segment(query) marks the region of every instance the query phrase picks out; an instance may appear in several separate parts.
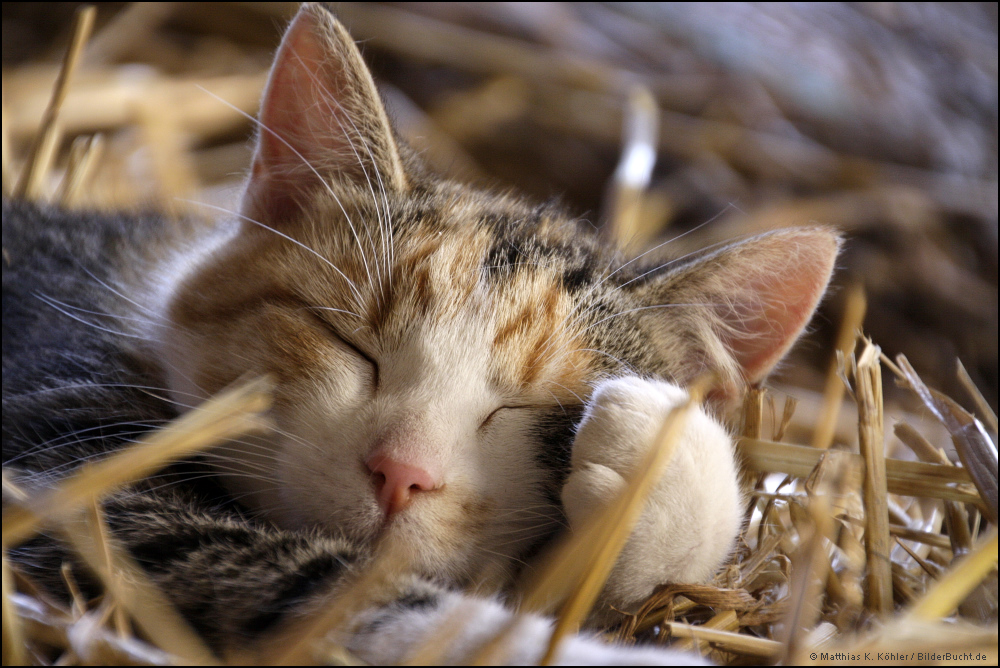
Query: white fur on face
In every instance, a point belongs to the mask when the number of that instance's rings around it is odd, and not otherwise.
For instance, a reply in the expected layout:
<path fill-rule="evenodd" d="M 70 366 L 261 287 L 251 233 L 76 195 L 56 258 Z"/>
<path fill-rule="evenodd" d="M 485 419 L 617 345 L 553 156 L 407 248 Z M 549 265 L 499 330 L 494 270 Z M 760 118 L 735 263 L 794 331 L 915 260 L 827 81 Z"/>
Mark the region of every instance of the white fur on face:
<path fill-rule="evenodd" d="M 266 490 L 274 484 L 261 476 L 231 476 L 228 484 L 282 525 L 292 528 L 317 526 L 366 541 L 382 535 L 410 546 L 416 568 L 459 578 L 473 577 L 491 564 L 498 566 L 551 526 L 551 518 L 559 512 L 542 495 L 548 473 L 538 465 L 531 408 L 502 408 L 509 401 L 489 385 L 491 323 L 474 312 L 442 321 L 416 323 L 392 346 L 380 351 L 377 389 L 367 362 L 342 349 L 333 347 L 322 357 L 321 368 L 313 371 L 312 391 L 295 405 L 281 409 L 277 420 L 283 433 L 271 442 L 244 448 L 242 456 L 250 467 L 273 467 L 277 493 Z M 441 474 L 442 489 L 416 493 L 412 505 L 385 524 L 365 462 L 376 451 Z M 500 408 L 486 426 L 484 419 Z"/>

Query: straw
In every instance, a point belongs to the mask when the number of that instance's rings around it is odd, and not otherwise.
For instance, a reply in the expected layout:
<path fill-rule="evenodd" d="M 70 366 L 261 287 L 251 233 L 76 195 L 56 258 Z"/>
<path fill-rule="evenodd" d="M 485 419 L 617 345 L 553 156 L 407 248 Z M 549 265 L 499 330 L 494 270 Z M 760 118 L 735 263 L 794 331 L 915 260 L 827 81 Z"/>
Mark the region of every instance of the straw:
<path fill-rule="evenodd" d="M 27 660 L 20 618 L 14 610 L 12 599 L 14 592 L 13 580 L 5 553 L 0 564 L 0 575 L 2 575 L 2 629 L 3 633 L 2 654 L 2 662 L 3 666 L 14 665 L 27 665 Z"/>
<path fill-rule="evenodd" d="M 701 655 L 706 654 L 710 649 L 704 639 L 696 634 L 687 634 L 682 630 L 682 634 L 674 634 L 673 629 L 675 622 L 667 625 L 666 631 L 669 635 L 683 639 L 672 644 L 673 648 L 679 651 L 694 651 Z M 739 621 L 737 613 L 733 610 L 724 610 L 697 627 L 698 630 L 731 632 L 739 629 Z"/>
<path fill-rule="evenodd" d="M 659 109 L 655 98 L 647 88 L 637 85 L 629 94 L 627 100 L 621 157 L 612 179 L 610 192 L 608 197 L 609 209 L 605 216 L 606 220 L 605 233 L 624 247 L 633 248 L 644 244 L 655 235 L 656 230 L 643 229 L 641 211 L 643 196 L 650 182 L 655 164 L 658 141 Z"/>
<path fill-rule="evenodd" d="M 13 192 L 15 198 L 37 199 L 40 195 L 42 185 L 51 165 L 60 137 L 58 120 L 60 111 L 80 59 L 81 54 L 89 38 L 93 26 L 96 10 L 94 6 L 82 6 L 77 11 L 73 27 L 71 43 L 66 53 L 48 105 L 42 118 L 36 139 L 21 177 Z"/>
<path fill-rule="evenodd" d="M 982 540 L 973 551 L 955 562 L 950 570 L 931 587 L 918 602 L 913 605 L 906 614 L 905 620 L 930 620 L 946 616 L 952 613 L 959 604 L 983 579 L 987 574 L 997 566 L 998 543 L 997 527 L 994 527 L 989 536 Z"/>
<path fill-rule="evenodd" d="M 391 590 L 398 575 L 407 572 L 408 561 L 405 546 L 383 544 L 367 567 L 356 572 L 353 578 L 338 586 L 332 601 L 324 607 L 301 619 L 295 620 L 277 633 L 277 640 L 257 660 L 266 664 L 295 666 L 314 663 L 316 659 L 316 648 L 319 641 L 327 635 L 336 639 L 349 637 L 355 623 L 355 617 L 366 608 L 372 606 L 385 595 L 386 590 Z"/>
<path fill-rule="evenodd" d="M 859 409 L 859 444 L 865 462 L 863 488 L 866 521 L 865 544 L 867 561 L 866 594 L 866 606 L 878 614 L 885 615 L 893 610 L 891 566 L 889 555 L 891 546 L 888 522 L 886 466 L 885 457 L 882 386 L 878 350 L 869 340 L 857 361 L 856 384 L 855 390 Z"/>
<path fill-rule="evenodd" d="M 897 359 L 902 378 L 930 411 L 939 419 L 949 432 L 961 460 L 980 493 L 984 502 L 981 507 L 989 520 L 996 526 L 998 519 L 998 457 L 997 448 L 979 421 L 949 397 L 931 389 L 925 385 L 904 355 L 900 354 Z"/>
<path fill-rule="evenodd" d="M 23 624 L 26 636 L 36 642 L 50 647 L 66 648 L 66 654 L 75 654 L 77 659 L 96 665 L 137 665 L 166 666 L 180 663 L 179 659 L 133 637 L 122 639 L 103 628 L 99 623 L 100 611 L 89 613 L 83 617 L 75 619 L 62 610 L 56 608 L 34 597 L 15 592 L 12 596 L 12 607 Z"/>
<path fill-rule="evenodd" d="M 822 611 L 820 593 L 828 579 L 831 564 L 826 553 L 826 546 L 833 533 L 832 510 L 832 501 L 842 495 L 845 489 L 849 488 L 855 477 L 851 472 L 855 465 L 849 457 L 837 456 L 829 459 L 826 475 L 819 477 L 814 492 L 809 494 L 808 504 L 798 532 L 800 539 L 798 547 L 793 554 L 786 615 L 781 639 L 782 655 L 786 660 L 793 660 L 800 653 L 807 639 L 809 630 L 813 628 Z"/>
<path fill-rule="evenodd" d="M 11 142 L 9 130 L 9 123 L 10 115 L 7 108 L 6 102 L 4 99 L 0 113 L 0 183 L 2 183 L 2 194 L 5 198 L 9 196 L 13 187 L 14 177 L 14 171 L 12 163 L 12 159 Z M 6 257 L 6 251 L 4 253 Z"/>
<path fill-rule="evenodd" d="M 66 171 L 56 198 L 60 205 L 67 208 L 72 208 L 79 205 L 82 193 L 92 177 L 104 149 L 104 142 L 102 136 L 98 135 L 77 137 L 72 143 Z"/>
<path fill-rule="evenodd" d="M 972 480 L 967 471 L 963 468 L 888 458 L 885 462 L 887 488 L 890 493 L 942 499 L 950 499 L 979 506 L 985 503 L 975 490 L 966 491 Z M 811 447 L 746 439 L 738 439 L 737 450 L 745 467 L 755 471 L 786 474 L 803 478 L 807 477 L 822 459 L 824 453 Z M 847 454 L 849 458 L 859 463 L 864 461 L 859 455 Z"/>
<path fill-rule="evenodd" d="M 864 289 L 860 284 L 853 284 L 847 294 L 844 312 L 837 338 L 835 353 L 831 360 L 827 374 L 823 398 L 823 409 L 813 436 L 813 446 L 819 449 L 827 449 L 833 443 L 836 425 L 842 403 L 844 386 L 839 373 L 839 359 L 846 359 L 852 356 L 857 336 L 863 324 L 867 305 Z"/>
<path fill-rule="evenodd" d="M 781 643 L 775 641 L 708 627 L 707 624 L 695 626 L 677 622 L 672 622 L 667 625 L 667 631 L 670 636 L 678 638 L 689 638 L 711 643 L 727 651 L 752 657 L 771 658 L 778 656 L 783 648 Z"/>
<path fill-rule="evenodd" d="M 189 665 L 218 665 L 218 660 L 169 602 L 165 595 L 152 584 L 130 557 L 112 544 L 107 538 L 100 511 L 95 504 L 84 521 L 63 521 L 60 526 L 62 532 L 93 573 L 96 574 L 117 605 L 124 609 L 156 646 L 166 648 Z"/>
<path fill-rule="evenodd" d="M 975 403 L 977 409 L 983 417 L 994 434 L 998 433 L 998 419 L 996 414 L 989 405 L 979 388 L 975 384 L 960 359 L 956 359 L 956 372 L 961 383 Z"/>

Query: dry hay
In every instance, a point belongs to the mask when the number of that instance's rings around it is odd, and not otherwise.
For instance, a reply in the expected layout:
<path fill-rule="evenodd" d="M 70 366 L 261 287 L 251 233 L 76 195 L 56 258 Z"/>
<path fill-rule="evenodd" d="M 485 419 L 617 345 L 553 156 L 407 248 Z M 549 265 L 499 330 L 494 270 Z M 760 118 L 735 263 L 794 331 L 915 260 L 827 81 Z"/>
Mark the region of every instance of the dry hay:
<path fill-rule="evenodd" d="M 906 172 L 904 155 L 861 156 L 827 127 L 825 150 L 691 110 L 708 77 L 685 81 L 622 66 L 622 57 L 585 57 L 562 43 L 559 58 L 542 58 L 528 16 L 506 16 L 511 37 L 498 28 L 500 18 L 466 7 L 453 16 L 416 15 L 390 7 L 346 5 L 341 14 L 378 49 L 439 66 L 458 62 L 481 79 L 458 88 L 428 112 L 396 87 L 387 93 L 405 134 L 423 142 L 430 162 L 475 178 L 502 171 L 465 146 L 491 142 L 525 115 L 544 128 L 587 135 L 614 147 L 624 122 L 623 164 L 646 148 L 722 172 L 740 165 L 746 187 L 782 183 L 792 189 L 811 179 L 818 194 L 757 202 L 745 217 L 720 221 L 700 241 L 813 218 L 854 229 L 885 223 L 865 207 L 898 208 L 941 233 L 956 199 L 967 198 L 963 215 L 993 225 L 993 289 L 992 372 L 984 396 L 971 376 L 982 381 L 982 357 L 972 375 L 952 357 L 928 361 L 923 339 L 909 331 L 900 337 L 921 350 L 920 362 L 952 396 L 930 389 L 904 355 L 888 356 L 862 332 L 884 315 L 887 274 L 844 291 L 827 346 L 813 356 L 828 360 L 825 373 L 799 358 L 775 390 L 749 389 L 735 418 L 748 493 L 747 528 L 731 561 L 710 585 L 665 584 L 637 611 L 606 630 L 610 639 L 671 644 L 728 664 L 862 662 L 889 651 L 891 661 L 937 663 L 956 656 L 992 665 L 997 663 L 996 264 L 995 152 L 991 207 L 982 205 L 979 188 L 990 194 L 989 178 L 936 178 L 934 171 Z M 104 22 L 83 51 L 94 17 L 81 13 L 62 67 L 30 66 L 4 71 L 3 192 L 74 206 L 130 207 L 152 198 L 168 209 L 191 213 L 185 199 L 227 204 L 246 158 L 245 119 L 197 86 L 252 115 L 266 69 L 266 50 L 249 48 L 244 37 L 203 36 L 190 57 L 171 47 L 161 31 L 168 22 L 218 19 L 219 5 L 196 9 L 169 4 L 132 6 Z M 3 662 L 152 664 L 219 662 L 126 557 L 108 541 L 97 501 L 103 494 L 182 456 L 248 429 L 266 428 L 267 381 L 249 381 L 113 457 L 86 467 L 43 496 L 29 496 L 4 475 L 4 552 L 43 526 L 60 527 L 106 588 L 100 601 L 82 601 L 67 569 L 70 606 L 51 601 L 3 559 Z M 522 609 L 557 615 L 551 648 L 586 617 L 656 474 L 669 463 L 671 449 L 689 403 L 668 417 L 642 476 L 595 522 L 549 554 L 523 598 Z M 232 658 L 281 663 L 354 661 L 328 639 L 332 629 L 342 629 L 401 558 L 386 553 L 322 613 L 287 629 L 270 654 Z M 602 207 L 612 229 L 628 242 L 652 238 L 679 217 L 676 193 L 650 173 L 621 168 L 604 192 Z M 412 663 L 434 663 L 461 623 L 457 616 L 411 658 Z M 501 663 L 511 625 L 468 660 Z M 950 271 L 957 284 L 939 290 L 991 294 L 980 275 Z M 952 270 L 949 258 L 917 240 L 920 260 Z M 260 17 L 290 10 L 269 5 L 243 8 L 257 18 L 245 30 L 260 35 Z M 624 30 L 647 37 L 633 17 L 600 8 Z M 868 183 L 862 190 L 845 189 L 840 180 L 848 167 Z M 559 113 L 575 96 L 593 106 L 589 115 Z M 671 59 L 670 49 L 642 41 L 646 59 Z M 153 62 L 159 69 L 138 71 L 118 64 L 132 59 Z M 928 196 L 914 205 L 912 184 L 925 183 Z M 431 67 L 408 66 L 407 76 L 426 76 Z M 606 102 L 624 99 L 624 114 Z M 550 39 L 572 41 L 571 29 Z"/>

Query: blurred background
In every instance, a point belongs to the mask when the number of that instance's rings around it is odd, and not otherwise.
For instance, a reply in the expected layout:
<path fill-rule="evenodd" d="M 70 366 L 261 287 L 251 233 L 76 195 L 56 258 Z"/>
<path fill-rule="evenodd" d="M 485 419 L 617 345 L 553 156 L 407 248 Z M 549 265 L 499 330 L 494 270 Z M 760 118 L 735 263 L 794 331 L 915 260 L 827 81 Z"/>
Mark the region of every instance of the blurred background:
<path fill-rule="evenodd" d="M 537 199 L 555 198 L 595 225 L 603 225 L 622 193 L 613 184 L 627 126 L 636 122 L 657 155 L 647 186 L 633 201 L 628 236 L 636 250 L 694 230 L 667 247 L 676 253 L 770 229 L 819 223 L 840 228 L 849 238 L 832 293 L 814 324 L 814 330 L 773 382 L 804 401 L 818 404 L 849 285 L 863 284 L 869 299 L 865 330 L 889 356 L 904 352 L 928 383 L 963 401 L 969 397 L 955 376 L 958 357 L 993 409 L 997 409 L 998 152 L 997 3 L 752 4 L 736 3 L 335 3 L 335 8 L 368 59 L 400 131 L 438 172 L 477 184 L 519 190 Z M 50 175 L 34 196 L 80 207 L 185 209 L 185 199 L 233 208 L 250 155 L 252 125 L 238 110 L 254 115 L 270 58 L 295 3 L 99 3 L 94 29 L 62 108 Z M 78 3 L 14 3 L 2 6 L 4 193 L 13 192 L 51 94 Z M 62 177 L 69 162 L 86 165 L 83 183 L 66 184 Z M 920 410 L 887 382 L 886 397 L 906 410 Z"/>

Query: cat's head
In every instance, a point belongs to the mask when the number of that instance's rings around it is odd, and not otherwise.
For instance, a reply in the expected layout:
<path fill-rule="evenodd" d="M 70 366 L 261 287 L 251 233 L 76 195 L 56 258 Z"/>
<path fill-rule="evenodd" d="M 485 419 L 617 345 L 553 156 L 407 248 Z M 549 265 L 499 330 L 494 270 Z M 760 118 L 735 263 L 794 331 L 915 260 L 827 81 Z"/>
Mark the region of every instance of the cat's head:
<path fill-rule="evenodd" d="M 247 373 L 269 373 L 276 380 L 275 435 L 219 450 L 232 489 L 283 526 L 317 527 L 368 542 L 383 536 L 411 545 L 415 567 L 462 581 L 501 571 L 559 523 L 558 492 L 568 464 L 574 426 L 595 382 L 614 374 L 635 373 L 686 382 L 710 368 L 721 376 L 720 396 L 764 376 L 795 341 L 825 290 L 839 245 L 835 234 L 814 228 L 776 233 L 672 263 L 628 262 L 588 227 L 554 207 L 535 207 L 516 197 L 489 194 L 429 176 L 395 135 L 365 64 L 346 30 L 323 7 L 305 4 L 283 38 L 263 100 L 258 141 L 236 235 L 181 282 L 169 303 L 164 353 L 174 391 L 208 396 Z"/>

